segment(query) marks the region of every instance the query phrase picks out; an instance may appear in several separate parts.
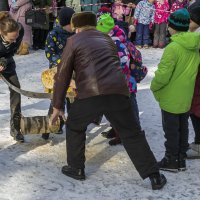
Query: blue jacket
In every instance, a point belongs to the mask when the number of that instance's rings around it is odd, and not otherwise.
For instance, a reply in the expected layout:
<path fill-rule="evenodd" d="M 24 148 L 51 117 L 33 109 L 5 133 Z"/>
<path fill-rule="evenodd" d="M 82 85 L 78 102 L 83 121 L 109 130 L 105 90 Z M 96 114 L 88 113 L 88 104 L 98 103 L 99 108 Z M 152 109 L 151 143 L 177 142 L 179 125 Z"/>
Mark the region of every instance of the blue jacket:
<path fill-rule="evenodd" d="M 56 66 L 60 63 L 60 59 L 64 48 L 66 44 L 68 38 L 74 34 L 75 33 L 72 33 L 68 32 L 61 27 L 61 26 L 58 25 L 54 27 L 52 31 L 50 31 L 47 37 L 45 47 L 45 52 L 46 56 L 49 61 L 49 66 L 50 68 L 54 66 Z"/>
<path fill-rule="evenodd" d="M 145 25 L 151 24 L 149 23 L 154 23 L 155 8 L 154 4 L 149 3 L 147 0 L 142 0 L 144 1 L 141 1 L 137 4 L 134 15 L 134 19 L 139 21 L 137 22 Z"/>

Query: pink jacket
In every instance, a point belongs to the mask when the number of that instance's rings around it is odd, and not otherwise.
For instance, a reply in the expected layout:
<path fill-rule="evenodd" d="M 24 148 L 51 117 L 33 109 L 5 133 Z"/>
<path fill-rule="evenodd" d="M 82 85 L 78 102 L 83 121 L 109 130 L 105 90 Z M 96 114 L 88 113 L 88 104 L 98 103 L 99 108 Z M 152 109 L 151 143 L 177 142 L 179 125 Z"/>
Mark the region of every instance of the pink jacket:
<path fill-rule="evenodd" d="M 21 23 L 24 28 L 24 34 L 23 41 L 28 43 L 30 46 L 32 43 L 32 27 L 29 26 L 25 24 L 25 13 L 26 11 L 31 9 L 32 7 L 32 5 L 31 0 L 17 0 L 14 8 L 14 4 L 12 4 L 12 0 L 8 0 L 10 9 L 10 13 L 11 15 L 17 22 Z"/>
<path fill-rule="evenodd" d="M 159 24 L 166 22 L 167 22 L 168 18 L 170 13 L 169 12 L 170 7 L 169 6 L 168 0 L 163 0 L 162 4 L 160 0 L 156 0 L 154 4 L 155 6 L 155 10 L 156 8 L 155 14 L 154 23 Z"/>

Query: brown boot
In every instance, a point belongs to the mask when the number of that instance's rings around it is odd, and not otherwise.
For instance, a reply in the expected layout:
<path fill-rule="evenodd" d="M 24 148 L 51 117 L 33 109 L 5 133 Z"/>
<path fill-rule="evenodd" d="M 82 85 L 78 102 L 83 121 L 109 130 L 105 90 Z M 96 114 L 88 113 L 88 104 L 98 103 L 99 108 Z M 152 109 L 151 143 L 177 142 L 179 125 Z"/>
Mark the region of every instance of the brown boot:
<path fill-rule="evenodd" d="M 28 43 L 22 41 L 20 46 L 18 50 L 17 49 L 17 54 L 20 55 L 25 55 L 29 54 L 29 47 Z"/>

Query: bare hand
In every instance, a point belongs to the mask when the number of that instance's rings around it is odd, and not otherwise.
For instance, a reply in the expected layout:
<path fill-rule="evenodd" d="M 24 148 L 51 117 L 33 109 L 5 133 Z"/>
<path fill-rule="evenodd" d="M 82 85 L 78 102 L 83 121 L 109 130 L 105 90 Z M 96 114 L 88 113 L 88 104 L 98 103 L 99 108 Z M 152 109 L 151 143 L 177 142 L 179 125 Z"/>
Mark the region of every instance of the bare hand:
<path fill-rule="evenodd" d="M 66 119 L 63 111 L 59 110 L 60 109 L 53 108 L 53 112 L 50 118 L 50 124 L 55 125 L 57 120 L 58 120 L 58 117 L 61 116 L 65 122 L 66 120 Z"/>
<path fill-rule="evenodd" d="M 4 67 L 2 66 L 0 66 L 0 72 L 4 71 Z"/>

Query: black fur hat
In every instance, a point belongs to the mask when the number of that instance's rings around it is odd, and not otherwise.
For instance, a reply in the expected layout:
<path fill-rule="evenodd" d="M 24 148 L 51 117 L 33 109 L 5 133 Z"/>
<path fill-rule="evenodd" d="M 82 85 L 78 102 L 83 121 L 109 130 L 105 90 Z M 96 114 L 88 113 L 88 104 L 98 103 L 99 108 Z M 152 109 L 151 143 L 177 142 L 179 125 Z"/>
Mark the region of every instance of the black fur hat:
<path fill-rule="evenodd" d="M 189 9 L 190 18 L 191 20 L 200 26 L 200 3 L 198 2 L 193 3 L 190 7 L 189 5 L 188 11 Z"/>
<path fill-rule="evenodd" d="M 97 21 L 95 13 L 91 12 L 87 12 L 89 11 L 85 12 L 81 12 L 73 14 L 71 21 L 71 25 L 72 29 L 73 30 L 77 28 L 81 28 L 87 26 L 91 26 L 96 27 L 97 25 Z"/>

